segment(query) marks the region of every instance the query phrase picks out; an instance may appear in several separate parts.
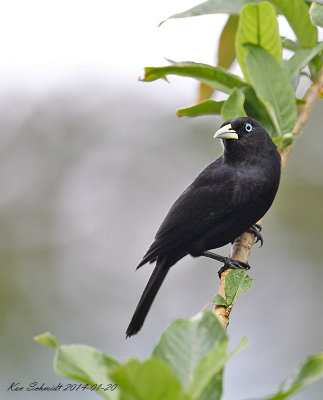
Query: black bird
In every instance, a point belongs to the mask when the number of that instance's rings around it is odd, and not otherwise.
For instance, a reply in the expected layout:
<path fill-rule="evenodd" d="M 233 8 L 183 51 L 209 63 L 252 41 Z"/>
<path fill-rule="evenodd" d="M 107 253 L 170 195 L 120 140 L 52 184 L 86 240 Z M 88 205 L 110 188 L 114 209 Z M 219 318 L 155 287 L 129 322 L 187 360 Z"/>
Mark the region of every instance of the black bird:
<path fill-rule="evenodd" d="M 139 264 L 137 269 L 146 263 L 156 261 L 156 266 L 144 290 L 128 328 L 126 332 L 127 337 L 136 334 L 141 328 L 153 301 L 169 269 L 179 260 L 189 254 L 195 257 L 204 256 L 213 258 L 224 263 L 224 267 L 219 272 L 227 268 L 241 268 L 250 269 L 249 265 L 229 258 L 217 255 L 209 251 L 232 242 L 245 231 L 251 232 L 262 241 L 256 222 L 265 214 L 271 205 L 278 189 L 281 171 L 281 159 L 276 147 L 269 135 L 257 121 L 248 117 L 241 117 L 224 122 L 213 137 L 223 139 L 224 151 L 223 155 L 206 167 L 173 204 L 156 234 L 155 239 Z"/>

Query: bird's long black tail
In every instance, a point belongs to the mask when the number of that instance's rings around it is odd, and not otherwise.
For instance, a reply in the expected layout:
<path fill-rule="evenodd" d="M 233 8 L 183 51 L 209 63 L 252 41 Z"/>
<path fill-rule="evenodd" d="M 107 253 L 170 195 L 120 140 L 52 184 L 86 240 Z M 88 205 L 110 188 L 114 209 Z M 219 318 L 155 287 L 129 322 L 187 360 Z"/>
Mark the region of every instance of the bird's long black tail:
<path fill-rule="evenodd" d="M 136 309 L 129 325 L 126 332 L 126 337 L 129 337 L 137 333 L 141 328 L 156 295 L 169 270 L 170 266 L 168 264 L 166 257 L 158 257 L 156 266 L 148 282 L 140 299 Z"/>

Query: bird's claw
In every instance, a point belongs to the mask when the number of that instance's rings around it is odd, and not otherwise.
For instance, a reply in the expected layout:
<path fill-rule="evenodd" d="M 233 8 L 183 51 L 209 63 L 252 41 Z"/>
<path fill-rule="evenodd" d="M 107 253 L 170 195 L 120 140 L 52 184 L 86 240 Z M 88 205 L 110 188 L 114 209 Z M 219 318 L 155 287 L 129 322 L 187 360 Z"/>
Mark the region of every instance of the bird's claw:
<path fill-rule="evenodd" d="M 248 230 L 247 232 L 248 232 L 254 235 L 255 239 L 255 243 L 258 243 L 256 242 L 260 241 L 260 248 L 263 244 L 263 239 L 261 234 L 260 233 L 262 229 L 261 225 L 257 224 L 253 224 Z"/>
<path fill-rule="evenodd" d="M 241 261 L 235 260 L 230 259 L 232 258 L 228 258 L 224 264 L 220 269 L 218 272 L 219 278 L 221 278 L 222 273 L 228 269 L 241 269 L 248 270 L 250 269 L 250 265 Z"/>

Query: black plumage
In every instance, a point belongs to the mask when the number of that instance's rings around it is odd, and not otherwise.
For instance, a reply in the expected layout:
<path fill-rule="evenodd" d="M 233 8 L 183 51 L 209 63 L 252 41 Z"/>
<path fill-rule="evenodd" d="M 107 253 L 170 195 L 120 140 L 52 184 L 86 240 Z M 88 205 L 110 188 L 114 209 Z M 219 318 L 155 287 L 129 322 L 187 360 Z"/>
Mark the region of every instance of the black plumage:
<path fill-rule="evenodd" d="M 220 247 L 231 242 L 245 231 L 255 232 L 255 223 L 267 212 L 273 201 L 279 185 L 281 169 L 281 159 L 276 147 L 268 134 L 258 122 L 248 117 L 241 117 L 224 122 L 213 137 L 223 139 L 224 149 L 223 155 L 213 162 L 203 170 L 188 188 L 183 192 L 170 209 L 156 234 L 155 239 L 139 264 L 137 269 L 148 262 L 156 261 L 156 266 L 150 278 L 139 302 L 126 333 L 128 337 L 137 333 L 141 328 L 151 305 L 170 267 L 189 253 L 194 257 L 205 256 L 214 258 L 225 263 L 224 267 L 245 268 L 250 266 L 221 256 L 215 255 L 207 250 Z"/>

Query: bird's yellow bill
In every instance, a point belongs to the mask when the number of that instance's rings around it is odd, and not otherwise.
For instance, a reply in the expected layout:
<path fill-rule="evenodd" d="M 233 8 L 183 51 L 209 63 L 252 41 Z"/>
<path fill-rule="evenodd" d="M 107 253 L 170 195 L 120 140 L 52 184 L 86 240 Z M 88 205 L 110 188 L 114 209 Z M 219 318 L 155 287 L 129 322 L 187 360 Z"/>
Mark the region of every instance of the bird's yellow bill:
<path fill-rule="evenodd" d="M 219 129 L 220 130 L 217 130 L 213 137 L 213 138 L 226 139 L 238 139 L 238 135 L 236 131 L 232 128 L 231 124 L 227 124 Z"/>

